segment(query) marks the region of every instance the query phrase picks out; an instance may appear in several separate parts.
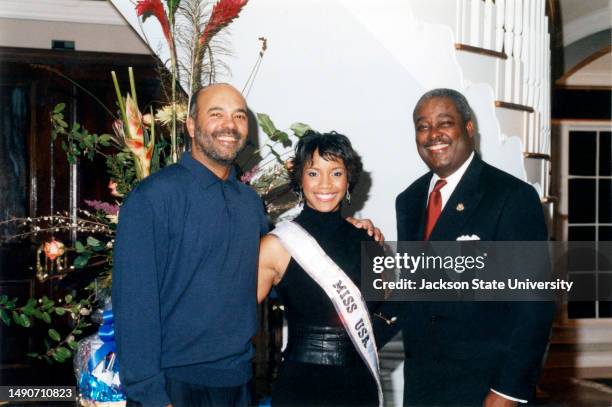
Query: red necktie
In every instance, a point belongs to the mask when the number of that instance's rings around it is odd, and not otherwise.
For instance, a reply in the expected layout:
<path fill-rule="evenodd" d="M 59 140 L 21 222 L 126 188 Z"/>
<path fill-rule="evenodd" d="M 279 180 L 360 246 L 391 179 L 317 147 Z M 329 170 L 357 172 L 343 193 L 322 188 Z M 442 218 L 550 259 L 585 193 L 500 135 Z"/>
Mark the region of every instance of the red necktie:
<path fill-rule="evenodd" d="M 441 213 L 442 207 L 442 199 L 440 191 L 441 187 L 442 188 L 447 184 L 446 180 L 441 179 L 436 182 L 433 190 L 430 194 L 427 208 L 426 223 L 426 227 L 424 233 L 424 240 L 428 240 L 433 229 Z"/>

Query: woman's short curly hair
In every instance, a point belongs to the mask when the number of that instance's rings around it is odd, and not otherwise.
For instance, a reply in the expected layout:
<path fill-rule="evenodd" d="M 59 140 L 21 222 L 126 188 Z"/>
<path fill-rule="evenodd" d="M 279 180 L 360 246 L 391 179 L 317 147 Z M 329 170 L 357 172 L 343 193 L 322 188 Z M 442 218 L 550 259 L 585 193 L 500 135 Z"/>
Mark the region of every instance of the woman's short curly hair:
<path fill-rule="evenodd" d="M 295 156 L 293 160 L 292 166 L 289 171 L 293 188 L 298 193 L 301 189 L 302 177 L 304 170 L 312 161 L 315 151 L 317 151 L 321 157 L 327 160 L 341 160 L 347 169 L 347 174 L 349 185 L 349 192 L 352 192 L 355 186 L 358 182 L 363 168 L 361 157 L 356 153 L 347 137 L 334 131 L 327 133 L 318 133 L 309 129 L 300 139 L 295 148 Z"/>

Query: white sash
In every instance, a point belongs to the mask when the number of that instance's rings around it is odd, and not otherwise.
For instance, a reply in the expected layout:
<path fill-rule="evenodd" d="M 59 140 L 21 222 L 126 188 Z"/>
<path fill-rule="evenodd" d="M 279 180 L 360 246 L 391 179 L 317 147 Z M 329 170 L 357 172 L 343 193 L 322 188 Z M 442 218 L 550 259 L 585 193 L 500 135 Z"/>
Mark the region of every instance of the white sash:
<path fill-rule="evenodd" d="M 334 261 L 326 254 L 313 237 L 300 226 L 292 221 L 285 221 L 280 223 L 269 233 L 278 236 L 283 246 L 295 260 L 325 292 L 332 302 L 353 344 L 370 371 L 376 382 L 378 392 L 379 406 L 383 407 L 383 396 L 380 378 L 378 354 L 371 322 L 367 307 L 359 289 Z"/>

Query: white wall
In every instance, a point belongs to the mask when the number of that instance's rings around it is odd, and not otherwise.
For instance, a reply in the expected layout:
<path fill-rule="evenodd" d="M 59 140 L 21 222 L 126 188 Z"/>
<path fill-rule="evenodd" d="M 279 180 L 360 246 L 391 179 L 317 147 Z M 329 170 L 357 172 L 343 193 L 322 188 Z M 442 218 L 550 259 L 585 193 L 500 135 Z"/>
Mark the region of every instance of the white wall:
<path fill-rule="evenodd" d="M 226 59 L 233 72 L 232 78 L 217 78 L 234 84 L 239 90 L 244 87 L 259 52 L 258 36 L 268 38 L 268 48 L 254 85 L 246 98 L 252 110 L 269 114 L 279 128 L 286 129 L 295 121 L 305 122 L 320 131 L 335 130 L 350 137 L 362 157 L 371 186 L 358 215 L 373 219 L 390 241 L 396 238 L 394 202 L 396 195 L 427 170 L 416 152 L 411 114 L 417 100 L 427 90 L 437 87 L 450 87 L 463 92 L 475 111 L 480 135 L 480 151 L 486 161 L 520 178 L 534 182 L 541 195 L 547 194 L 539 185 L 547 174 L 538 168 L 525 167 L 522 153 L 526 150 L 521 141 L 527 134 L 529 115 L 523 112 L 501 110 L 494 107 L 497 62 L 492 57 L 464 54 L 454 48 L 458 9 L 456 1 L 426 0 L 256 0 L 248 3 L 237 20 L 230 27 L 233 57 Z M 163 60 L 166 53 L 158 24 L 150 18 L 144 27 L 153 49 L 161 49 Z M 111 0 L 136 30 L 140 29 L 131 4 L 126 0 Z"/>
<path fill-rule="evenodd" d="M 247 102 L 253 110 L 270 114 L 279 128 L 288 128 L 291 123 L 298 121 L 307 123 L 321 131 L 335 130 L 349 136 L 364 160 L 364 166 L 372 180 L 369 197 L 359 215 L 374 219 L 390 241 L 396 238 L 394 201 L 397 194 L 427 170 L 416 152 L 411 113 L 420 95 L 434 87 L 452 87 L 465 93 L 476 113 L 481 134 L 481 150 L 486 161 L 525 179 L 522 156 L 522 146 L 518 137 L 502 137 L 495 111 L 492 86 L 484 83 L 468 83 L 457 60 L 452 29 L 447 25 L 424 23 L 414 12 L 412 7 L 416 2 L 422 10 L 427 0 L 402 1 L 334 0 L 259 0 L 248 4 L 231 28 L 231 36 L 235 57 L 230 62 L 234 76 L 228 80 L 241 89 L 249 75 L 259 49 L 258 36 L 268 38 L 268 49 Z M 454 13 L 454 7 L 437 9 L 439 13 Z M 455 21 L 454 17 L 446 16 L 445 21 Z"/>
<path fill-rule="evenodd" d="M 268 38 L 268 50 L 248 99 L 252 111 L 269 113 L 279 128 L 288 128 L 292 122 L 302 121 L 321 131 L 335 130 L 349 136 L 362 156 L 371 185 L 358 214 L 373 219 L 391 241 L 396 238 L 394 197 L 427 170 L 416 152 L 411 114 L 416 101 L 426 91 L 435 87 L 450 87 L 463 92 L 476 112 L 480 133 L 480 150 L 485 160 L 521 178 L 541 184 L 542 171 L 529 168 L 526 174 L 522 153 L 525 149 L 520 141 L 526 133 L 528 113 L 501 111 L 494 107 L 495 63 L 490 57 L 461 53 L 454 49 L 458 2 L 447 0 L 258 0 L 249 2 L 237 20 L 230 27 L 233 56 L 227 60 L 233 72 L 232 78 L 218 78 L 243 88 L 259 51 L 259 36 Z M 109 3 L 72 0 L 6 0 L 0 4 L 0 46 L 50 47 L 50 39 L 75 40 L 78 50 L 143 53 L 148 50 Z M 166 60 L 167 52 L 158 23 L 151 17 L 143 26 L 154 50 L 160 51 L 162 60 Z M 132 4 L 129 0 L 110 0 L 136 32 L 142 32 Z"/>

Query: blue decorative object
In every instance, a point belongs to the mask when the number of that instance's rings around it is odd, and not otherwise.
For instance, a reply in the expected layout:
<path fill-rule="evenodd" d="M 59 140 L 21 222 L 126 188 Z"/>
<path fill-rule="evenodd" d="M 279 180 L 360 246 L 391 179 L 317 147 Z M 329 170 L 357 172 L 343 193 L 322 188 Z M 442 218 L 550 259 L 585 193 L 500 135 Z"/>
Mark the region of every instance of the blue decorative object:
<path fill-rule="evenodd" d="M 127 399 L 121 387 L 111 386 L 108 385 L 91 374 L 86 372 L 81 374 L 81 379 L 79 383 L 79 388 L 81 397 L 90 400 L 103 402 L 116 401 L 123 401 Z"/>
<path fill-rule="evenodd" d="M 95 351 L 88 361 L 88 369 L 91 373 L 109 354 L 116 354 L 116 345 L 114 339 L 114 321 L 112 309 L 108 309 L 103 312 L 102 317 L 103 321 L 98 331 L 98 337 L 103 341 L 103 345 Z M 118 371 L 118 361 L 114 360 L 117 367 L 117 373 Z"/>
<path fill-rule="evenodd" d="M 259 407 L 271 407 L 271 397 L 268 396 L 268 397 L 263 398 L 259 401 L 258 406 Z"/>
<path fill-rule="evenodd" d="M 102 323 L 97 333 L 81 340 L 74 361 L 80 397 L 84 400 L 91 402 L 84 404 L 94 405 L 98 402 L 122 402 L 127 399 L 119 378 L 119 365 L 116 355 L 116 345 L 114 339 L 114 329 L 112 308 L 107 307 L 102 314 Z"/>

